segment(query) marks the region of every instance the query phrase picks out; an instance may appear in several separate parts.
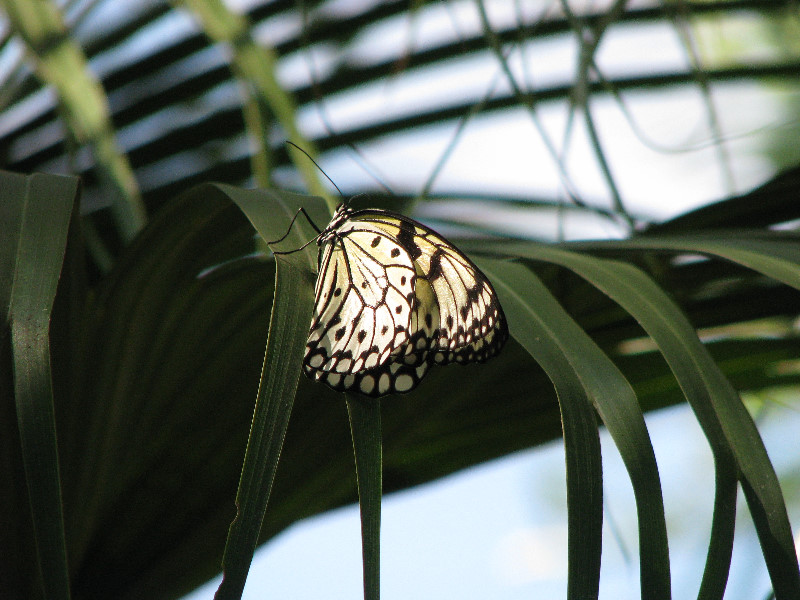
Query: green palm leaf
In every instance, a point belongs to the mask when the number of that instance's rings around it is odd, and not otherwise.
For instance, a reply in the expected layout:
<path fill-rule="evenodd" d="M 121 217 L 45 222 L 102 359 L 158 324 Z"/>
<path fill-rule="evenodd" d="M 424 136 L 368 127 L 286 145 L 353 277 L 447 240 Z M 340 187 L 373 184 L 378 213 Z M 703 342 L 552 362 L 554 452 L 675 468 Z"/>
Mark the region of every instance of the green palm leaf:
<path fill-rule="evenodd" d="M 391 1 L 339 12 L 319 3 L 255 2 L 241 15 L 215 0 L 137 4 L 120 13 L 112 2 L 62 4 L 18 0 L 0 3 L 6 33 L 0 43 L 0 166 L 17 171 L 71 172 L 82 177 L 81 218 L 71 215 L 74 181 L 0 173 L 0 292 L 7 310 L 0 374 L 2 517 L 0 582 L 12 597 L 177 597 L 224 570 L 222 594 L 239 595 L 255 547 L 301 519 L 362 498 L 366 597 L 378 597 L 377 495 L 414 486 L 562 435 L 565 441 L 569 536 L 568 598 L 597 598 L 602 520 L 602 486 L 597 416 L 608 429 L 623 458 L 637 498 L 642 598 L 670 597 L 670 568 L 659 477 L 642 412 L 687 401 L 702 428 L 715 459 L 715 501 L 699 598 L 722 598 L 730 571 L 737 484 L 743 489 L 777 599 L 800 597 L 797 562 L 781 484 L 739 393 L 797 386 L 797 348 L 792 322 L 800 312 L 800 251 L 792 224 L 798 212 L 796 71 L 800 58 L 792 3 L 742 0 L 588 10 L 564 1 L 556 12 L 498 16 L 493 5 L 450 6 L 453 33 L 431 36 L 426 28 L 442 6 Z M 275 261 L 263 243 L 289 233 L 279 250 L 299 248 L 315 234 L 302 218 L 288 226 L 301 206 L 319 227 L 329 220 L 332 201 L 246 186 L 301 187 L 325 196 L 310 162 L 282 144 L 289 137 L 334 170 L 344 156 L 375 174 L 391 164 L 402 173 L 396 194 L 373 194 L 370 204 L 397 206 L 450 232 L 482 233 L 461 243 L 493 279 L 509 316 L 512 338 L 500 357 L 483 365 L 434 369 L 419 389 L 372 412 L 298 376 L 316 260 L 313 246 Z M 653 205 L 636 204 L 626 156 L 614 148 L 622 124 L 644 151 L 694 151 L 710 144 L 709 163 L 730 186 L 725 200 L 656 224 Z M 639 121 L 641 106 L 695 93 L 702 113 L 699 137 L 660 147 Z M 508 118 L 543 150 L 520 169 L 549 175 L 533 192 L 491 180 L 493 155 L 516 147 L 500 126 Z M 390 93 L 419 78 L 432 90 L 464 66 L 491 73 L 482 85 L 437 96 L 415 95 L 398 109 L 361 107 L 362 95 Z M 626 34 L 665 32 L 679 39 L 684 61 L 638 68 L 634 50 L 622 64 L 608 60 Z M 777 168 L 792 167 L 752 193 L 736 196 L 746 173 L 740 139 L 758 139 L 758 151 Z M 497 131 L 481 169 L 463 169 L 461 153 L 475 128 Z M 731 90 L 757 90 L 757 105 L 736 130 L 723 100 Z M 535 67 L 559 44 L 571 44 L 570 70 L 541 80 Z M 569 242 L 576 220 L 593 222 L 622 240 Z M 371 175 L 343 174 L 344 189 L 356 193 L 377 187 Z M 417 168 L 420 133 L 439 146 L 434 159 Z M 587 161 L 576 168 L 569 155 L 583 126 Z M 394 44 L 386 31 L 406 22 L 409 42 Z M 387 150 L 398 149 L 404 160 L 380 163 Z M 534 224 L 549 218 L 554 225 L 539 235 Z M 620 117 L 609 135 L 608 106 Z M 547 118 L 561 110 L 558 135 Z"/>

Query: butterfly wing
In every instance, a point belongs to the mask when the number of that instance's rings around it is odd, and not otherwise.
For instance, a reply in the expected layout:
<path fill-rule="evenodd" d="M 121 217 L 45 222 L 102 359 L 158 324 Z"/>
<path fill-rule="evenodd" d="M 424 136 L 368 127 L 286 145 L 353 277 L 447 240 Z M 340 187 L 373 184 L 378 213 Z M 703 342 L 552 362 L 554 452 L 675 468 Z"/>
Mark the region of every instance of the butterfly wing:
<path fill-rule="evenodd" d="M 406 342 L 395 350 L 385 362 L 373 368 L 341 377 L 327 373 L 324 380 L 329 386 L 339 391 L 353 390 L 368 396 L 379 397 L 392 393 L 405 393 L 415 388 L 426 374 L 431 363 L 430 354 L 435 343 L 434 333 L 435 329 L 434 323 L 438 323 L 438 314 L 433 290 L 425 280 L 416 279 L 415 291 L 416 301 L 409 328 L 409 336 Z"/>
<path fill-rule="evenodd" d="M 440 313 L 440 329 L 438 339 L 438 350 L 435 356 L 436 364 L 446 364 L 453 361 L 461 363 L 482 362 L 498 353 L 508 338 L 506 321 L 495 292 L 483 273 L 459 251 L 436 235 L 428 235 L 419 244 L 422 252 L 418 262 L 424 263 L 429 260 L 427 277 L 436 295 Z"/>
<path fill-rule="evenodd" d="M 402 247 L 383 232 L 367 223 L 354 224 L 346 222 L 320 248 L 319 272 L 315 294 L 315 310 L 309 334 L 304 362 L 306 368 L 319 380 L 324 373 L 346 376 L 371 369 L 385 362 L 393 351 L 404 345 L 408 338 L 414 303 L 415 272 L 411 259 Z"/>
<path fill-rule="evenodd" d="M 402 244 L 414 261 L 418 288 L 422 279 L 428 283 L 433 292 L 438 318 L 437 325 L 431 336 L 435 339 L 433 359 L 437 364 L 477 362 L 482 362 L 498 353 L 508 338 L 507 323 L 497 296 L 489 281 L 476 265 L 453 245 L 431 229 L 405 216 L 375 209 L 367 211 L 359 211 L 353 218 L 368 218 L 378 226 L 384 228 L 388 234 Z M 423 308 L 434 303 L 421 301 Z M 422 312 L 433 316 L 433 309 Z"/>

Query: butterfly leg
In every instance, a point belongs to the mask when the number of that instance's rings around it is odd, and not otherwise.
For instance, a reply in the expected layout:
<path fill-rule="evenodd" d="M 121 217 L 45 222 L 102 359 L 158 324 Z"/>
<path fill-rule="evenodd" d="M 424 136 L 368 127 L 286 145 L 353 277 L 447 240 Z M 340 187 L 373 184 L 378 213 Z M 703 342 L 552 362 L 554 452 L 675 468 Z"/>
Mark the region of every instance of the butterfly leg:
<path fill-rule="evenodd" d="M 318 234 L 322 232 L 318 226 L 311 219 L 306 211 L 306 209 L 301 206 L 294 215 L 291 222 L 283 235 L 279 238 L 271 242 L 267 242 L 268 245 L 279 244 L 288 237 L 291 232 L 295 222 L 302 212 L 302 214 Z M 279 252 L 275 254 L 286 254 L 286 252 Z M 307 244 L 302 247 L 304 248 L 309 244 Z"/>

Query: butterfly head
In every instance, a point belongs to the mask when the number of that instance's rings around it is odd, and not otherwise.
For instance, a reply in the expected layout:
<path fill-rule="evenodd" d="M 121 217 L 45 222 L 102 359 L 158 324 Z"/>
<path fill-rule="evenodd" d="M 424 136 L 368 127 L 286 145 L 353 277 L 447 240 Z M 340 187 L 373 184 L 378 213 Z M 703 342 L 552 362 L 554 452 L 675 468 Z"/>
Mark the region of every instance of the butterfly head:
<path fill-rule="evenodd" d="M 347 221 L 354 211 L 354 210 L 344 203 L 338 206 L 331 220 L 325 228 L 320 234 L 317 239 L 317 245 L 321 246 L 328 242 L 332 239 L 337 237 L 337 230 Z"/>
<path fill-rule="evenodd" d="M 337 208 L 328 227 L 338 226 L 343 221 L 347 219 L 355 211 L 346 203 L 341 203 Z"/>

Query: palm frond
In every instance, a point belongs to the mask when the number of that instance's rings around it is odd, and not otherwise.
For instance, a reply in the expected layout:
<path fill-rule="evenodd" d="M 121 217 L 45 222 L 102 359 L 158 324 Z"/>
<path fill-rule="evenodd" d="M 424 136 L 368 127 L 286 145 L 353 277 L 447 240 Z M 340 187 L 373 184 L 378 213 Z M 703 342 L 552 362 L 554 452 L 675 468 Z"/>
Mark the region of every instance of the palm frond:
<path fill-rule="evenodd" d="M 797 559 L 781 486 L 741 394 L 797 385 L 797 319 L 800 311 L 798 135 L 796 5 L 791 1 L 729 0 L 658 5 L 465 3 L 370 3 L 348 10 L 327 3 L 251 2 L 240 15 L 218 0 L 159 3 L 96 2 L 82 5 L 3 0 L 5 33 L 0 41 L 0 158 L 4 169 L 80 174 L 82 225 L 63 203 L 75 200 L 74 181 L 1 174 L 0 292 L 7 312 L 0 376 L 0 409 L 3 413 L 2 515 L 21 515 L 0 543 L 3 588 L 27 597 L 175 598 L 215 575 L 225 561 L 221 596 L 241 594 L 254 548 L 299 520 L 361 498 L 364 509 L 365 598 L 377 597 L 379 493 L 401 490 L 563 435 L 565 445 L 569 534 L 567 598 L 597 598 L 603 515 L 598 417 L 622 454 L 637 501 L 642 598 L 670 597 L 670 563 L 660 478 L 643 412 L 687 401 L 695 413 L 715 460 L 714 510 L 699 598 L 722 598 L 731 567 L 737 489 L 742 487 L 777 599 L 800 596 Z M 316 264 L 313 246 L 275 261 L 264 242 L 285 237 L 281 247 L 299 248 L 314 237 L 310 227 L 291 220 L 301 206 L 316 224 L 326 223 L 334 200 L 237 187 L 257 183 L 329 196 L 306 157 L 286 152 L 288 137 L 321 163 L 348 193 L 372 192 L 378 172 L 394 191 L 354 200 L 407 208 L 449 234 L 463 234 L 460 244 L 491 276 L 509 316 L 512 338 L 500 357 L 484 365 L 435 369 L 420 388 L 369 413 L 343 403 L 337 394 L 298 377 Z M 685 181 L 661 211 L 654 200 L 674 175 L 666 166 L 641 175 L 641 156 L 692 159 L 719 179 L 716 204 L 677 214 L 709 198 Z M 677 55 L 666 61 L 637 53 L 659 35 L 676 39 Z M 655 136 L 645 115 L 656 100 L 680 135 Z M 730 106 L 746 97 L 758 110 L 736 111 Z M 747 157 L 755 147 L 760 154 L 759 171 Z M 790 167 L 754 191 L 741 192 Z M 375 469 L 382 442 L 382 479 Z"/>

